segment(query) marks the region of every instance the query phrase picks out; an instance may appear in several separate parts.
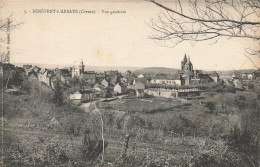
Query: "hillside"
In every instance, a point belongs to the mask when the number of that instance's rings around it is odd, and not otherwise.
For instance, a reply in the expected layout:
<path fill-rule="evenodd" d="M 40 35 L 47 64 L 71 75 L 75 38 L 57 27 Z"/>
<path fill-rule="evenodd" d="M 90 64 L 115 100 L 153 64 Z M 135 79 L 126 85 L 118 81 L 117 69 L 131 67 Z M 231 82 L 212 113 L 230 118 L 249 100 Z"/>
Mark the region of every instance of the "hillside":
<path fill-rule="evenodd" d="M 118 71 L 123 73 L 127 71 L 127 70 L 131 70 L 132 71 L 141 69 L 144 67 L 131 67 L 115 66 L 92 66 L 86 65 L 85 68 L 86 71 L 93 71 L 100 72 L 112 70 L 118 70 Z M 33 66 L 37 66 L 41 68 L 46 68 L 50 69 L 61 68 L 77 66 L 80 64 L 77 65 L 71 64 L 58 65 L 60 64 L 48 64 L 32 63 L 13 63 L 17 66 L 21 67 L 26 64 L 29 64 Z"/>
<path fill-rule="evenodd" d="M 255 71 L 254 69 L 244 69 L 242 70 L 235 70 L 221 71 L 216 71 L 218 72 L 220 76 L 231 76 L 235 73 L 233 72 L 244 73 L 251 73 Z"/>
<path fill-rule="evenodd" d="M 171 73 L 175 73 L 179 70 L 177 69 L 172 68 L 158 67 L 149 67 L 145 68 L 134 71 L 136 74 L 142 74 L 140 73 L 145 74 L 151 74 L 164 73 L 166 74 Z"/>

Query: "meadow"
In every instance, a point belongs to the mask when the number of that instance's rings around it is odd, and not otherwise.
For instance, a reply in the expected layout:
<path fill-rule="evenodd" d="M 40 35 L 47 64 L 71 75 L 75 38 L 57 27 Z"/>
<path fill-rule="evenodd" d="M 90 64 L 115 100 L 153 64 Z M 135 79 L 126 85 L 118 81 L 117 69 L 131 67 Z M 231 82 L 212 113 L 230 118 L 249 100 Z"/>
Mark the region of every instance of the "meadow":
<path fill-rule="evenodd" d="M 230 92 L 222 92 L 210 90 L 202 94 L 204 100 L 181 100 L 151 97 L 147 98 L 124 98 L 108 102 L 102 102 L 96 104 L 100 114 L 95 111 L 86 112 L 80 107 L 67 101 L 62 105 L 58 105 L 52 102 L 53 91 L 39 83 L 35 82 L 31 84 L 31 89 L 19 96 L 4 94 L 4 129 L 4 143 L 3 147 L 4 153 L 3 161 L 4 166 L 256 166 L 259 158 L 258 152 L 259 146 L 258 140 L 259 136 L 259 96 L 257 84 L 253 90 Z M 106 142 L 105 152 L 102 151 L 102 136 Z"/>

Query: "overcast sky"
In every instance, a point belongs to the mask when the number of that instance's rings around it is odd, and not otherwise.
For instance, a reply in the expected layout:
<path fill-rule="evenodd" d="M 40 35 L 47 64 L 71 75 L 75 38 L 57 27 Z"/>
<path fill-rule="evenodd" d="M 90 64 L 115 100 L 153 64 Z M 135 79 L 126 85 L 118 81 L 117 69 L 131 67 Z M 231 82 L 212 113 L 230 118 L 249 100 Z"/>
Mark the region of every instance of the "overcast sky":
<path fill-rule="evenodd" d="M 180 68 L 180 63 L 185 53 L 190 56 L 192 62 L 195 69 L 214 70 L 224 70 L 253 68 L 252 64 L 243 54 L 245 48 L 253 47 L 254 43 L 250 40 L 233 39 L 229 40 L 222 39 L 218 43 L 213 45 L 209 42 L 199 43 L 192 47 L 189 43 L 183 43 L 173 48 L 161 47 L 153 41 L 147 38 L 152 31 L 146 24 L 151 17 L 155 17 L 161 11 L 158 7 L 146 1 L 138 2 L 121 2 L 117 1 L 111 2 L 96 1 L 86 2 L 80 1 L 74 2 L 48 1 L 44 2 L 34 1 L 25 1 L 21 0 L 17 1 L 9 0 L 5 5 L 0 14 L 2 16 L 12 13 L 17 22 L 25 22 L 19 28 L 14 30 L 11 35 L 11 63 L 21 63 L 66 64 L 77 64 L 82 58 L 87 66 L 121 66 L 144 67 L 161 67 Z M 44 13 L 32 13 L 33 9 L 59 9 L 95 10 L 97 14 L 62 14 L 54 13 L 50 14 Z M 125 10 L 126 14 L 102 14 L 102 10 Z M 2 44 L 1 51 L 6 48 Z"/>

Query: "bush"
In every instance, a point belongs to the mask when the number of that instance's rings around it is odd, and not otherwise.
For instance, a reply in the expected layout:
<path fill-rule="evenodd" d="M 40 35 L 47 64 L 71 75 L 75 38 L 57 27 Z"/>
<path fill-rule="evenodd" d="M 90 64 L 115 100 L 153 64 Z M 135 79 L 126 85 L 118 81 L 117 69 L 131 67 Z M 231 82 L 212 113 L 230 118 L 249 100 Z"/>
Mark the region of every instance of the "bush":
<path fill-rule="evenodd" d="M 89 161 L 93 161 L 97 159 L 99 155 L 103 152 L 103 141 L 99 139 L 98 138 L 97 136 L 93 135 L 90 134 L 90 131 L 86 130 L 84 133 L 84 137 L 82 143 L 81 149 L 82 151 L 82 155 L 85 160 Z M 108 143 L 107 141 L 104 141 L 104 150 L 107 147 Z"/>
<path fill-rule="evenodd" d="M 213 111 L 213 109 L 214 111 L 216 107 L 214 102 L 208 101 L 210 102 L 206 102 L 205 107 L 209 109 L 211 114 Z"/>

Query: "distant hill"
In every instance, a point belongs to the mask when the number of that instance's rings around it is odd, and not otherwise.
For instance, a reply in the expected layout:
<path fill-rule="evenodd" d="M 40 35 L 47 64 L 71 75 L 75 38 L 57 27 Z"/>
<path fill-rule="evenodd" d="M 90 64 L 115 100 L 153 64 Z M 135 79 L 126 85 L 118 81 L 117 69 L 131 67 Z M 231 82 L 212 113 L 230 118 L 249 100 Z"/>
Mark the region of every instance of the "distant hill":
<path fill-rule="evenodd" d="M 242 73 L 251 73 L 257 70 L 251 69 L 244 69 L 242 70 L 235 70 L 221 71 L 216 71 L 218 72 L 220 76 L 230 76 L 234 74 L 235 72 Z"/>
<path fill-rule="evenodd" d="M 114 66 L 90 66 L 86 65 L 85 68 L 86 71 L 93 71 L 100 72 L 112 70 L 118 70 L 118 71 L 123 73 L 127 71 L 128 70 L 133 71 L 138 70 L 144 68 L 142 67 L 130 67 Z M 58 68 L 73 67 L 73 64 L 59 65 L 51 64 L 29 63 L 28 64 L 29 64 L 33 66 L 37 66 L 41 68 L 47 68 L 51 69 Z M 27 63 L 13 63 L 17 66 L 19 66 L 21 67 L 26 64 L 27 64 Z"/>
<path fill-rule="evenodd" d="M 145 68 L 134 71 L 134 73 L 139 74 L 153 74 L 162 73 L 166 74 L 170 73 L 174 73 L 178 72 L 178 69 L 171 68 L 159 67 L 149 67 Z"/>
<path fill-rule="evenodd" d="M 169 73 L 177 73 L 179 69 L 170 68 L 158 67 L 146 67 L 148 68 L 139 69 L 135 71 L 133 71 L 137 74 L 152 74 L 152 75 L 160 73 L 168 74 Z M 245 69 L 241 70 L 233 70 L 221 71 L 217 71 L 217 73 L 221 76 L 231 76 L 235 71 L 241 73 L 250 73 L 256 71 L 253 69 Z M 211 70 L 203 70 L 203 72 L 208 73 L 214 72 Z"/>

